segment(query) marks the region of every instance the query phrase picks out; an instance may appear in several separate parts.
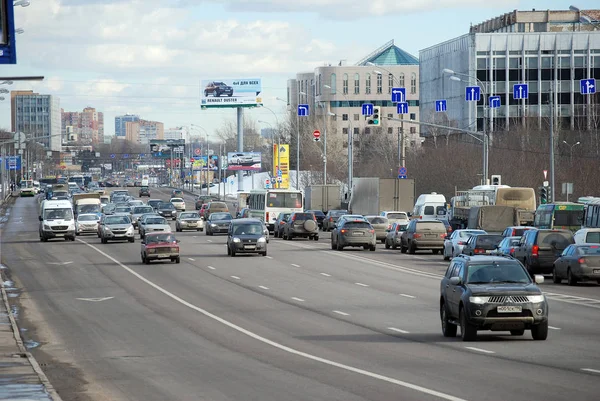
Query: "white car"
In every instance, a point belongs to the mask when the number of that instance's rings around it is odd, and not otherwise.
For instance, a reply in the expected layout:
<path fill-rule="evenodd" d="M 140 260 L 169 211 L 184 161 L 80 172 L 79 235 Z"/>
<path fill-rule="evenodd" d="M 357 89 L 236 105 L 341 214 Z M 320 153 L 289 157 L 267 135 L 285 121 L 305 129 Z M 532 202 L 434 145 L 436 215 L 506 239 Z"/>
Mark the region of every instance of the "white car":
<path fill-rule="evenodd" d="M 147 233 L 154 232 L 160 232 L 171 233 L 171 228 L 168 222 L 164 217 L 160 216 L 144 215 L 146 216 L 138 221 L 138 229 L 141 239 L 143 239 Z"/>
<path fill-rule="evenodd" d="M 253 164 L 254 160 L 251 154 L 245 153 L 236 153 L 231 155 L 229 159 L 228 164 L 234 165 Z"/>
<path fill-rule="evenodd" d="M 467 229 L 460 229 L 452 232 L 449 237 L 444 241 L 443 256 L 444 260 L 448 260 L 462 253 L 462 251 L 468 240 L 472 235 L 477 234 L 487 234 L 487 232 L 483 230 Z"/>
<path fill-rule="evenodd" d="M 169 202 L 174 206 L 177 211 L 185 211 L 186 209 L 185 201 L 181 198 L 171 198 Z"/>
<path fill-rule="evenodd" d="M 408 225 L 410 221 L 409 217 L 407 213 L 403 211 L 384 211 L 380 213 L 380 216 L 384 217 L 388 219 L 389 227 L 390 229 L 393 223 L 398 223 L 402 225 Z"/>
<path fill-rule="evenodd" d="M 99 216 L 96 214 L 84 214 L 79 214 L 75 223 L 75 232 L 77 236 L 83 234 L 89 233 L 90 234 L 96 234 L 98 231 Z"/>

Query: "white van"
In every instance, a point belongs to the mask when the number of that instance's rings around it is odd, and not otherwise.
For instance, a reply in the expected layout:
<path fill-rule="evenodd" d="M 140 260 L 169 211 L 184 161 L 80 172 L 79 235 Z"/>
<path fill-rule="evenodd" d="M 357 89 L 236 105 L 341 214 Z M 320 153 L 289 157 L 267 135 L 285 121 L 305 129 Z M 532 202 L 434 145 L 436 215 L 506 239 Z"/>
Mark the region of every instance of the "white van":
<path fill-rule="evenodd" d="M 49 239 L 54 238 L 62 238 L 73 241 L 75 240 L 75 222 L 71 202 L 67 200 L 47 200 L 43 202 L 41 213 L 39 217 L 39 233 L 40 241 L 45 242 Z"/>
<path fill-rule="evenodd" d="M 437 219 L 447 220 L 447 207 L 446 200 L 444 195 L 433 192 L 429 194 L 421 194 L 418 198 L 415 204 L 411 218 L 414 219 L 428 220 Z"/>
<path fill-rule="evenodd" d="M 594 243 L 600 243 L 600 228 L 583 228 L 574 233 L 574 238 L 575 244 Z"/>

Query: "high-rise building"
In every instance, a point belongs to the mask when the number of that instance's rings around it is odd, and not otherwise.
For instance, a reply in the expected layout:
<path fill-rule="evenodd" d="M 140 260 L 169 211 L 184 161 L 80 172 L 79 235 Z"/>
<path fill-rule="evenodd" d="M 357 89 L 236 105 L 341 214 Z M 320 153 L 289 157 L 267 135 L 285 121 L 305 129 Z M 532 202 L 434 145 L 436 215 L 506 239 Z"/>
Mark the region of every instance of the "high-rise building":
<path fill-rule="evenodd" d="M 66 136 L 66 127 L 73 127 L 73 133 L 77 137 L 77 141 L 84 144 L 93 144 L 104 143 L 104 129 L 103 112 L 97 112 L 95 108 L 89 107 L 85 107 L 82 112 L 66 112 L 61 109 L 61 118 L 62 124 L 63 140 L 69 140 Z"/>
<path fill-rule="evenodd" d="M 125 139 L 126 135 L 126 131 L 125 124 L 127 122 L 136 122 L 140 120 L 139 115 L 133 115 L 128 114 L 124 115 L 115 117 L 115 137 L 119 139 Z"/>
<path fill-rule="evenodd" d="M 590 78 L 600 79 L 600 33 L 597 29 L 600 25 L 600 10 L 573 11 L 569 10 L 520 11 L 516 10 L 471 27 L 469 33 L 420 51 L 420 99 L 421 111 L 423 115 L 444 114 L 444 121 L 461 128 L 484 129 L 484 116 L 491 118 L 485 128 L 495 131 L 509 130 L 513 125 L 527 123 L 529 127 L 542 127 L 546 123 L 541 120 L 553 114 L 557 117 L 557 123 L 564 127 L 581 129 L 590 126 L 592 113 L 598 115 L 598 111 L 593 111 L 592 97 L 580 93 L 580 80 Z M 466 86 L 480 86 L 481 93 L 480 102 L 466 101 Z M 447 100 L 447 112 L 435 113 L 436 100 Z M 513 90 L 527 84 L 528 93 L 525 99 L 520 99 L 521 93 L 514 96 Z M 493 109 L 489 108 L 489 96 L 498 96 L 499 102 L 495 100 Z"/>
<path fill-rule="evenodd" d="M 140 142 L 140 123 L 138 122 L 133 122 L 127 121 L 129 122 L 125 122 L 125 139 L 128 141 L 138 143 Z"/>
<path fill-rule="evenodd" d="M 55 96 L 38 94 L 31 91 L 16 91 L 11 93 L 11 120 L 13 120 L 12 128 L 13 132 L 23 132 L 32 140 L 43 145 L 50 150 L 55 151 L 60 151 L 61 147 L 61 114 L 59 98 Z"/>
<path fill-rule="evenodd" d="M 396 87 L 405 88 L 406 99 L 410 111 L 404 118 L 419 119 L 419 59 L 396 46 L 391 40 L 362 59 L 354 65 L 347 65 L 344 59 L 337 65 L 329 65 L 317 67 L 312 72 L 298 73 L 295 79 L 288 80 L 288 104 L 295 113 L 298 104 L 309 104 L 310 113 L 317 116 L 317 121 L 327 120 L 329 127 L 333 126 L 333 132 L 328 132 L 328 136 L 339 137 L 346 144 L 351 131 L 355 142 L 359 142 L 362 135 L 372 133 L 373 127 L 367 124 L 367 119 L 361 114 L 362 104 L 369 103 L 381 107 L 381 125 L 387 134 L 398 134 L 403 124 L 397 121 L 389 121 L 386 117 L 398 117 L 396 106 L 392 101 L 392 88 Z M 405 140 L 408 145 L 420 145 L 418 125 L 411 125 L 404 126 Z"/>
<path fill-rule="evenodd" d="M 148 144 L 150 140 L 157 139 L 164 139 L 164 124 L 161 122 L 151 121 L 139 119 L 140 130 L 139 139 L 139 143 L 144 144 Z"/>

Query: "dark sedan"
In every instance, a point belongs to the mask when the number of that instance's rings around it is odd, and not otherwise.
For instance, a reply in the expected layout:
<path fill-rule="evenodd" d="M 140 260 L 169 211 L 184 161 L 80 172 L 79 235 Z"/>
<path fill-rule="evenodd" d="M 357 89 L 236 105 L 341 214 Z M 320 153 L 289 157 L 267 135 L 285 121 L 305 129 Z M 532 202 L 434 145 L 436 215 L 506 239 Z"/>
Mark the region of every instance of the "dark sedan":
<path fill-rule="evenodd" d="M 263 224 L 259 219 L 244 218 L 240 219 L 232 220 L 228 230 L 227 248 L 228 254 L 233 257 L 240 253 L 258 253 L 263 256 L 267 256 L 267 239 L 264 234 Z"/>
<path fill-rule="evenodd" d="M 230 225 L 234 217 L 230 213 L 222 212 L 216 212 L 211 214 L 206 222 L 206 235 L 211 235 L 222 233 L 227 233 Z"/>
<path fill-rule="evenodd" d="M 554 263 L 553 270 L 553 282 L 559 284 L 565 278 L 568 284 L 572 286 L 577 284 L 580 281 L 595 281 L 600 285 L 600 245 L 596 244 L 573 244 L 568 246 Z"/>
<path fill-rule="evenodd" d="M 176 220 L 177 215 L 177 211 L 175 207 L 172 203 L 168 202 L 162 202 L 157 206 L 157 210 L 158 214 L 166 218 L 172 218 L 172 220 Z"/>

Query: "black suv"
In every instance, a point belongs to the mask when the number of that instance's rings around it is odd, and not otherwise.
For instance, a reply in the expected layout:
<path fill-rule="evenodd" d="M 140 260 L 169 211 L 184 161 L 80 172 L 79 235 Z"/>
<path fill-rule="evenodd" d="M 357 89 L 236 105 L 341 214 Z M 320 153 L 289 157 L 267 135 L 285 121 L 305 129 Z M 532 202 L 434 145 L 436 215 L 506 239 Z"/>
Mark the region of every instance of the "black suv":
<path fill-rule="evenodd" d="M 291 240 L 295 237 L 300 237 L 312 239 L 318 242 L 319 236 L 319 231 L 317 222 L 314 214 L 310 212 L 293 212 L 287 220 L 283 228 L 282 238 L 285 240 Z"/>
<path fill-rule="evenodd" d="M 150 197 L 151 196 L 149 187 L 145 186 L 141 187 L 140 187 L 139 191 L 139 195 L 138 195 L 140 198 L 144 196 Z"/>
<path fill-rule="evenodd" d="M 458 325 L 461 329 L 462 341 L 476 341 L 478 330 L 508 331 L 515 336 L 523 335 L 525 330 L 531 330 L 533 340 L 546 340 L 548 333 L 548 304 L 541 290 L 536 284 L 544 281 L 543 276 L 536 276 L 534 281 L 520 262 L 510 257 L 498 256 L 472 256 L 460 255 L 452 260 L 441 282 L 440 314 L 443 336 L 455 338 Z"/>
<path fill-rule="evenodd" d="M 204 92 L 204 96 L 207 97 L 211 93 L 214 97 L 218 97 L 222 95 L 226 95 L 230 98 L 233 94 L 233 88 L 227 85 L 223 82 L 210 82 L 205 88 Z"/>
<path fill-rule="evenodd" d="M 530 274 L 537 272 L 544 274 L 551 274 L 553 271 L 554 262 L 568 246 L 574 243 L 573 234 L 568 230 L 540 229 L 532 229 L 524 232 L 516 249 L 513 256 L 524 264 Z"/>

